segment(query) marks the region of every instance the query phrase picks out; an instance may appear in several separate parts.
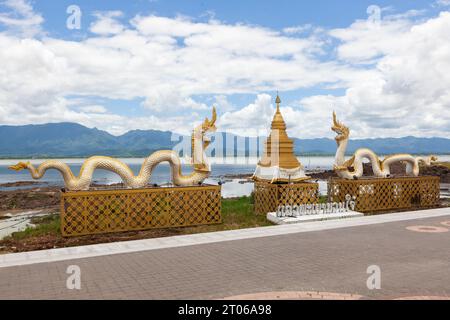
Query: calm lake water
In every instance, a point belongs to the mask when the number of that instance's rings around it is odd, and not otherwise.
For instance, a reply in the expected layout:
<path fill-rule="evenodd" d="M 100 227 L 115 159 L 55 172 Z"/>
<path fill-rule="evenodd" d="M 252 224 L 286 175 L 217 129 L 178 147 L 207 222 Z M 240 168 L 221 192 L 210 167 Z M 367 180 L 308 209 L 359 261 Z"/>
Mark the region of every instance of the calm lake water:
<path fill-rule="evenodd" d="M 225 176 L 239 174 L 252 174 L 258 159 L 250 157 L 248 158 L 226 158 L 222 159 L 212 158 L 210 160 L 212 164 L 212 173 L 210 178 L 205 182 L 210 183 L 216 183 Z M 9 170 L 7 167 L 20 161 L 27 161 L 22 159 L 9 159 L 7 160 L 0 160 L 0 184 L 4 183 L 22 181 L 28 181 L 32 180 L 28 170 L 17 172 Z M 334 160 L 333 156 L 303 156 L 298 158 L 305 167 L 307 171 L 331 169 Z M 151 183 L 162 184 L 170 183 L 170 168 L 168 163 L 161 163 L 155 169 L 151 178 Z M 97 183 L 106 184 L 117 183 L 121 181 L 120 177 L 111 172 L 103 170 L 96 170 L 94 174 L 93 181 Z M 55 170 L 48 170 L 42 179 L 38 180 L 51 185 L 64 186 L 63 180 L 59 172 Z M 144 159 L 142 158 L 125 158 L 120 160 L 128 164 L 136 175 L 139 171 Z M 81 165 L 85 159 L 59 159 L 68 164 L 75 175 L 78 175 Z M 192 170 L 187 159 L 182 170 L 183 174 L 188 174 Z M 450 161 L 450 155 L 439 156 L 439 161 Z M 30 161 L 35 165 L 39 165 L 45 159 L 34 159 Z M 232 188 L 247 188 L 247 186 L 237 184 Z M 12 190 L 12 188 L 5 188 L 0 187 L 0 190 Z M 241 195 L 241 192 L 236 193 Z"/>
<path fill-rule="evenodd" d="M 212 166 L 212 171 L 211 178 L 218 179 L 226 175 L 245 174 L 250 174 L 254 172 L 257 158 L 236 158 L 214 159 L 210 159 Z M 7 167 L 20 161 L 28 161 L 21 159 L 9 159 L 7 160 L 0 160 L 0 183 L 23 181 L 28 181 L 32 180 L 28 170 L 17 172 L 8 169 Z M 330 169 L 335 157 L 317 156 L 319 157 L 304 157 L 298 158 L 308 170 Z M 159 184 L 169 183 L 170 179 L 169 177 L 170 168 L 168 163 L 160 163 L 154 170 L 152 175 L 151 182 Z M 93 181 L 104 184 L 116 183 L 121 181 L 117 175 L 111 172 L 99 169 L 95 171 Z M 62 185 L 63 181 L 58 171 L 54 170 L 48 170 L 42 179 L 38 180 L 54 185 Z M 143 158 L 125 158 L 119 159 L 129 165 L 135 174 L 138 173 L 144 160 Z M 82 164 L 85 159 L 59 159 L 68 164 L 75 175 L 78 174 Z M 192 171 L 188 161 L 184 161 L 182 173 L 187 174 Z M 34 159 L 30 162 L 36 166 L 46 160 L 44 159 Z"/>

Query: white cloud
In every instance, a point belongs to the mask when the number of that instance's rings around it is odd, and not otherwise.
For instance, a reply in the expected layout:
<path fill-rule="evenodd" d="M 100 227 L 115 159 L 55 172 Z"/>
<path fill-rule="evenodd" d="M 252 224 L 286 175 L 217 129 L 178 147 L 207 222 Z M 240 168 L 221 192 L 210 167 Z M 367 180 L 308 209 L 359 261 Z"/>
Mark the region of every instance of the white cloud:
<path fill-rule="evenodd" d="M 236 108 L 228 99 L 226 95 L 217 95 L 213 98 L 215 99 L 214 105 L 222 111 L 220 112 L 225 112 L 234 110 Z"/>
<path fill-rule="evenodd" d="M 85 106 L 82 106 L 78 109 L 80 110 L 87 113 L 98 113 L 102 114 L 103 113 L 107 113 L 107 109 L 104 106 L 100 105 L 89 105 Z"/>
<path fill-rule="evenodd" d="M 104 113 L 93 118 L 87 110 L 73 109 L 70 96 L 79 96 L 129 100 L 138 98 L 143 100 L 142 106 L 156 113 L 157 120 L 176 116 L 183 110 L 201 111 L 204 116 L 210 107 L 196 100 L 195 96 L 211 94 L 222 99 L 229 94 L 240 93 L 255 93 L 275 86 L 281 90 L 313 85 L 323 81 L 324 75 L 332 68 L 335 75 L 341 67 L 328 64 L 323 65 L 312 57 L 312 50 L 321 46 L 310 39 L 296 39 L 283 36 L 273 30 L 243 25 L 228 25 L 215 21 L 199 23 L 181 18 L 166 18 L 151 16 L 132 19 L 136 28 L 118 28 L 112 33 L 106 23 L 101 26 L 93 24 L 92 31 L 98 32 L 101 36 L 92 36 L 82 41 L 70 41 L 47 37 L 39 40 L 30 38 L 23 40 L 7 34 L 0 34 L 0 48 L 9 48 L 0 52 L 0 58 L 9 63 L 1 70 L 0 89 L 2 104 L 1 122 L 13 124 L 52 121 L 79 121 L 84 124 L 93 124 L 94 119 L 99 122 L 94 125 L 100 128 L 108 128 L 107 121 L 116 121 L 115 115 Z M 190 131 L 192 118 L 172 129 Z M 119 13 L 98 15 L 100 21 L 119 17 Z M 118 121 L 122 131 L 130 128 L 130 121 Z M 330 76 L 332 82 L 339 81 L 339 76 Z M 22 113 L 19 118 L 11 115 L 18 112 Z"/>
<path fill-rule="evenodd" d="M 147 96 L 146 100 L 142 104 L 142 106 L 151 110 L 158 112 L 165 112 L 176 111 L 184 108 L 188 109 L 197 110 L 207 110 L 209 107 L 205 104 L 197 102 L 187 94 L 175 90 L 171 87 L 165 86 L 159 86 L 157 90 L 149 90 L 146 96 Z"/>
<path fill-rule="evenodd" d="M 450 12 L 442 12 L 439 16 L 417 24 L 404 21 L 394 21 L 381 25 L 380 30 L 370 30 L 357 23 L 346 29 L 345 36 L 342 30 L 331 32 L 345 40 L 338 49 L 341 58 L 351 62 L 358 63 L 367 59 L 374 59 L 375 66 L 371 75 L 362 79 L 348 88 L 343 98 L 347 107 L 351 112 L 349 120 L 353 122 L 354 136 L 367 137 L 375 133 L 378 136 L 403 136 L 407 135 L 430 136 L 449 136 L 450 122 L 450 101 L 448 91 L 450 83 L 450 42 L 447 35 L 450 24 Z"/>
<path fill-rule="evenodd" d="M 450 6 L 450 0 L 437 0 L 434 4 L 435 6 L 442 7 Z"/>
<path fill-rule="evenodd" d="M 315 96 L 305 99 L 292 105 L 287 105 L 283 103 L 283 96 L 281 99 L 280 110 L 287 126 L 288 135 L 293 137 L 308 138 L 313 138 L 330 136 L 331 117 L 333 109 L 338 109 L 342 110 L 345 106 L 343 98 L 338 98 L 331 96 Z M 218 122 L 218 127 L 229 132 L 244 136 L 266 136 L 270 130 L 270 125 L 275 111 L 274 98 L 268 94 L 258 94 L 255 101 L 237 111 L 224 113 L 220 118 Z M 340 116 L 347 115 L 347 113 L 341 113 Z"/>
<path fill-rule="evenodd" d="M 239 110 L 226 112 L 221 116 L 217 124 L 223 131 L 229 131 L 244 136 L 251 136 L 266 135 L 271 120 L 274 113 L 274 109 L 271 102 L 272 98 L 269 94 L 258 94 L 256 99 L 254 102 Z"/>
<path fill-rule="evenodd" d="M 311 30 L 312 29 L 312 25 L 310 24 L 306 24 L 304 25 L 288 27 L 287 27 L 283 29 L 283 32 L 287 34 L 300 34 Z"/>
<path fill-rule="evenodd" d="M 6 0 L 2 2 L 1 1 L 0 5 L 10 10 L 9 12 L 0 13 L 0 24 L 3 24 L 10 32 L 24 36 L 33 36 L 42 32 L 41 26 L 44 21 L 43 17 L 39 14 L 34 12 L 33 8 L 29 2 L 25 0 Z"/>
<path fill-rule="evenodd" d="M 98 12 L 93 15 L 98 19 L 95 22 L 91 23 L 89 30 L 93 33 L 101 35 L 112 35 L 117 34 L 123 31 L 124 27 L 122 23 L 116 19 L 123 17 L 123 13 L 120 11 L 108 11 L 106 12 Z"/>
<path fill-rule="evenodd" d="M 447 35 L 450 25 L 450 13 L 444 12 L 437 17 L 416 19 L 421 13 L 413 11 L 385 17 L 377 27 L 359 19 L 346 28 L 330 30 L 315 28 L 311 34 L 302 36 L 300 27 L 287 28 L 282 32 L 262 27 L 243 24 L 228 24 L 215 20 L 200 22 L 183 17 L 136 16 L 126 24 L 120 11 L 96 13 L 97 20 L 90 27 L 91 35 L 82 41 L 71 41 L 49 37 L 37 38 L 0 32 L 0 61 L 6 62 L 0 70 L 0 124 L 14 124 L 74 121 L 118 134 L 130 129 L 163 129 L 186 133 L 209 112 L 210 106 L 205 104 L 203 97 L 212 97 L 222 114 L 218 124 L 220 130 L 232 130 L 236 133 L 253 135 L 266 129 L 273 115 L 274 109 L 271 99 L 265 92 L 280 90 L 283 101 L 283 92 L 310 89 L 337 89 L 345 94 L 314 95 L 281 105 L 291 136 L 306 137 L 332 136 L 329 126 L 332 109 L 352 128 L 352 137 L 391 136 L 449 136 L 450 76 L 450 40 Z M 126 112 L 115 114 L 103 103 L 89 102 L 89 97 L 141 101 L 142 116 L 125 116 Z M 35 23 L 23 30 L 39 29 L 42 22 L 26 1 L 9 0 L 10 7 Z M 245 106 L 232 105 L 228 97 L 235 94 L 250 94 L 256 97 L 255 102 Z M 0 15 L 0 22 L 10 21 L 1 18 L 16 19 L 12 13 Z M 73 96 L 86 97 L 82 104 L 77 104 Z"/>
<path fill-rule="evenodd" d="M 338 57 L 343 63 L 355 66 L 361 66 L 361 72 L 348 79 L 348 85 L 344 95 L 320 95 L 304 98 L 297 102 L 281 108 L 291 135 L 304 138 L 321 137 L 333 137 L 330 130 L 332 110 L 336 110 L 340 119 L 352 129 L 352 137 L 359 138 L 378 136 L 385 137 L 414 135 L 419 136 L 437 136 L 450 137 L 450 94 L 448 90 L 450 83 L 450 39 L 446 36 L 450 26 L 450 13 L 444 12 L 437 17 L 418 23 L 406 19 L 383 21 L 378 29 L 373 29 L 364 21 L 359 21 L 345 29 L 331 30 L 330 34 L 341 41 L 337 48 Z M 236 132 L 245 132 L 246 126 L 256 128 L 255 114 L 261 114 L 261 123 L 267 123 L 271 111 L 255 103 L 227 116 L 228 127 Z M 246 113 L 251 117 L 246 120 Z"/>

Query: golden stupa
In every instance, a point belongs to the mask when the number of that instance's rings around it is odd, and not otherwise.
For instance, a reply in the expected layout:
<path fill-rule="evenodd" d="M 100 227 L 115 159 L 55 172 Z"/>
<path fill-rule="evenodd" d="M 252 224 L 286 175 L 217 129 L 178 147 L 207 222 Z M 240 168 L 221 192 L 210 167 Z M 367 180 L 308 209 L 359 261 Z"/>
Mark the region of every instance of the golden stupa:
<path fill-rule="evenodd" d="M 271 183 L 284 182 L 296 182 L 309 179 L 311 177 L 306 176 L 302 165 L 295 156 L 293 148 L 293 140 L 289 138 L 286 132 L 286 125 L 280 110 L 281 100 L 277 93 L 276 102 L 276 111 L 271 124 L 271 132 L 265 143 L 265 149 L 262 158 L 258 163 L 252 179 L 259 181 L 267 181 Z"/>

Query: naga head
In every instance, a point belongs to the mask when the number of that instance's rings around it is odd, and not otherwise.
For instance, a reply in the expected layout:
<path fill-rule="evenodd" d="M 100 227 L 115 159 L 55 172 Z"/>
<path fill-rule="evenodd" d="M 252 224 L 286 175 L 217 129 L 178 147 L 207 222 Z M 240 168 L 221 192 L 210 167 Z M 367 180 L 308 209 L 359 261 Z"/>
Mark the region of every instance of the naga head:
<path fill-rule="evenodd" d="M 212 117 L 210 121 L 207 117 L 202 124 L 196 127 L 193 131 L 191 142 L 191 146 L 192 162 L 196 171 L 208 172 L 210 171 L 210 167 L 207 162 L 205 155 L 205 149 L 210 145 L 211 141 L 209 134 L 213 133 L 216 129 L 215 123 L 217 118 L 216 110 L 213 106 Z"/>
<path fill-rule="evenodd" d="M 29 160 L 28 162 L 20 162 L 15 165 L 12 165 L 8 167 L 11 170 L 20 171 L 24 169 L 28 169 L 30 164 Z"/>
<path fill-rule="evenodd" d="M 210 121 L 207 117 L 205 119 L 201 126 L 202 133 L 203 139 L 203 148 L 206 149 L 209 145 L 211 140 L 209 134 L 215 132 L 216 130 L 215 121 L 216 123 L 217 116 L 215 107 L 213 107 L 211 120 Z"/>
<path fill-rule="evenodd" d="M 350 131 L 349 128 L 344 125 L 337 120 L 336 114 L 333 110 L 333 124 L 331 128 L 331 130 L 335 132 L 337 135 L 335 138 L 335 139 L 338 143 L 343 140 L 347 139 L 349 136 Z"/>

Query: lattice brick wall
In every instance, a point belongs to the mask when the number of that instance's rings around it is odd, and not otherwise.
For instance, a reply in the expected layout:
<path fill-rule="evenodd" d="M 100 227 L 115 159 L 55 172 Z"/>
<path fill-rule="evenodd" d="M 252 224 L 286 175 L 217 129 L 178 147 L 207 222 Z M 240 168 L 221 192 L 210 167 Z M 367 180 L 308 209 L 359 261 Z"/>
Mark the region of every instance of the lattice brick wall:
<path fill-rule="evenodd" d="M 328 191 L 329 201 L 334 202 L 341 202 L 345 201 L 345 195 L 356 196 L 356 205 L 355 210 L 361 212 L 370 212 L 383 210 L 398 209 L 417 207 L 430 207 L 438 205 L 440 194 L 439 177 L 425 176 L 411 177 L 389 178 L 384 179 L 376 178 L 371 178 L 352 180 L 333 178 L 328 181 Z"/>
<path fill-rule="evenodd" d="M 265 214 L 276 211 L 277 207 L 280 205 L 296 205 L 313 203 L 317 203 L 319 194 L 318 189 L 318 183 L 311 183 L 303 182 L 305 183 L 282 184 L 274 184 L 258 181 L 254 185 L 254 212 L 258 214 Z"/>
<path fill-rule="evenodd" d="M 136 189 L 103 190 L 72 192 L 63 192 L 61 198 L 61 229 L 63 236 L 70 236 L 146 229 L 155 228 L 188 226 L 221 223 L 221 191 L 220 186 L 195 186 L 191 187 L 167 187 Z"/>

